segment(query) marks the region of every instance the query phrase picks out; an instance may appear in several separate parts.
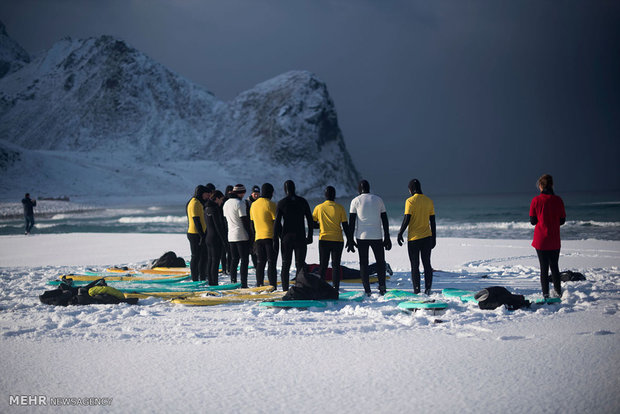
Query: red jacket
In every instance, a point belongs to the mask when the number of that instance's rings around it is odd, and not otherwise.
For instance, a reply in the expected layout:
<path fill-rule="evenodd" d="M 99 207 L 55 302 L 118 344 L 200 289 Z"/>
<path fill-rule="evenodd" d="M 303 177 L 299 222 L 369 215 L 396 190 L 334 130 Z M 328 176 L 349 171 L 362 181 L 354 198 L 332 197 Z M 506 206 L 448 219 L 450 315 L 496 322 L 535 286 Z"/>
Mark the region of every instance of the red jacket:
<path fill-rule="evenodd" d="M 530 217 L 536 217 L 537 221 L 534 231 L 534 236 L 532 246 L 538 250 L 559 250 L 561 245 L 560 240 L 560 227 L 562 219 L 566 218 L 565 208 L 562 199 L 555 195 L 542 193 L 532 200 L 530 208 Z"/>

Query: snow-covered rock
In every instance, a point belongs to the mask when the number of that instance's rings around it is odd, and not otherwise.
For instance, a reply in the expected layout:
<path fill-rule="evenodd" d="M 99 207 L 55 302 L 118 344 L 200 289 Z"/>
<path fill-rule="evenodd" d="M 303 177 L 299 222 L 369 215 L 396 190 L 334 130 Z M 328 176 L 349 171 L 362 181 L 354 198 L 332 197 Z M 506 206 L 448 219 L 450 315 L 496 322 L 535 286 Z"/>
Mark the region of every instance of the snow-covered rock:
<path fill-rule="evenodd" d="M 325 84 L 309 71 L 292 71 L 260 84 L 229 102 L 221 102 L 211 92 L 171 71 L 121 40 L 108 36 L 78 40 L 63 38 L 45 52 L 31 57 L 0 28 L 0 66 L 8 68 L 0 80 L 0 169 L 6 174 L 0 185 L 3 195 L 12 197 L 27 191 L 50 195 L 65 194 L 76 197 L 95 192 L 121 196 L 141 191 L 145 187 L 187 194 L 188 188 L 211 181 L 220 186 L 240 182 L 251 185 L 269 181 L 278 189 L 284 180 L 294 179 L 300 192 L 318 195 L 326 185 L 334 185 L 341 195 L 353 193 L 359 175 L 346 148 L 337 120 L 336 109 Z"/>

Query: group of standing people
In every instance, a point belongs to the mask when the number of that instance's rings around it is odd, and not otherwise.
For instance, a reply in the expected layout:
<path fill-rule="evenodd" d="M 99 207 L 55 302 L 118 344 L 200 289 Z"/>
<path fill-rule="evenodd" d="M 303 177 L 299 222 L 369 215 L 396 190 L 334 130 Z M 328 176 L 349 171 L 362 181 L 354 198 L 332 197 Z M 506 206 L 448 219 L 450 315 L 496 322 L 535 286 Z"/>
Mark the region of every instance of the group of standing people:
<path fill-rule="evenodd" d="M 244 199 L 246 191 L 242 184 L 234 185 L 227 197 L 211 185 L 198 186 L 187 205 L 188 231 L 191 253 L 190 269 L 193 280 L 206 280 L 211 285 L 218 285 L 218 270 L 222 248 L 230 252 L 231 260 L 228 267 L 232 283 L 236 281 L 237 266 L 240 265 L 241 285 L 247 288 L 248 256 L 255 253 L 256 281 L 258 287 L 265 283 L 265 269 L 269 285 L 277 286 L 276 258 L 282 253 L 281 284 L 284 291 L 288 290 L 294 254 L 296 271 L 301 271 L 306 265 L 307 246 L 313 242 L 313 229 L 319 229 L 319 273 L 324 280 L 331 257 L 333 286 L 339 288 L 341 272 L 341 257 L 346 243 L 347 251 L 354 252 L 357 247 L 360 264 L 360 274 L 366 295 L 371 295 L 369 276 L 369 255 L 371 248 L 375 257 L 379 294 L 386 293 L 386 270 L 385 251 L 392 248 L 387 213 L 383 200 L 371 192 L 368 180 L 359 181 L 359 195 L 351 201 L 348 219 L 343 206 L 335 201 L 337 191 L 330 185 L 324 190 L 325 201 L 311 210 L 306 199 L 296 194 L 295 182 L 289 180 L 284 183 L 285 196 L 277 204 L 273 201 L 274 187 L 269 183 L 263 184 L 258 195 L 256 185 L 249 199 Z M 411 196 L 407 201 L 404 219 L 398 237 L 399 246 L 403 244 L 403 232 L 408 229 L 409 254 L 412 265 L 412 276 L 415 292 L 420 293 L 420 273 L 418 269 L 421 255 L 425 273 L 425 293 L 430 294 L 432 283 L 432 268 L 430 264 L 430 251 L 435 245 L 436 236 L 434 207 L 431 199 L 422 194 L 420 182 L 413 179 L 409 186 Z"/>
<path fill-rule="evenodd" d="M 306 264 L 307 245 L 313 243 L 313 228 L 319 229 L 319 274 L 324 280 L 331 257 L 333 286 L 338 290 L 341 277 L 341 257 L 345 246 L 350 253 L 358 250 L 361 277 L 365 293 L 370 296 L 369 257 L 371 249 L 375 258 L 379 292 L 382 296 L 386 291 L 386 270 L 385 251 L 392 248 L 387 212 L 383 200 L 371 192 L 368 180 L 361 180 L 358 185 L 359 195 L 351 201 L 348 219 L 343 206 L 335 201 L 337 191 L 330 185 L 324 190 L 325 200 L 312 211 L 306 199 L 296 194 L 295 182 L 289 180 L 284 183 L 285 196 L 277 204 L 273 201 L 274 187 L 269 183 L 253 187 L 250 197 L 245 200 L 246 188 L 241 184 L 231 186 L 226 196 L 211 184 L 198 186 L 187 205 L 188 235 L 191 251 L 191 280 L 206 280 L 211 285 L 217 285 L 219 263 L 229 271 L 232 283 L 236 283 L 238 265 L 242 287 L 247 288 L 249 256 L 255 265 L 257 287 L 265 284 L 265 269 L 269 285 L 277 286 L 276 262 L 280 251 L 282 255 L 281 282 L 282 290 L 287 291 L 290 283 L 290 271 L 294 253 L 296 272 L 302 270 Z M 424 270 L 424 293 L 430 295 L 433 279 L 431 252 L 436 245 L 436 220 L 433 200 L 423 194 L 420 180 L 412 179 L 408 186 L 410 197 L 406 199 L 403 220 L 397 236 L 398 245 L 403 246 L 405 231 L 414 293 L 421 293 L 420 260 Z M 558 263 L 560 250 L 560 226 L 565 223 L 566 215 L 562 199 L 553 193 L 553 178 L 546 173 L 536 182 L 541 194 L 533 199 L 530 208 L 530 223 L 535 226 L 533 245 L 537 252 L 541 269 L 541 286 L 544 297 L 549 297 L 549 268 L 556 295 L 562 296 Z M 222 251 L 229 252 L 230 261 L 222 260 Z"/>

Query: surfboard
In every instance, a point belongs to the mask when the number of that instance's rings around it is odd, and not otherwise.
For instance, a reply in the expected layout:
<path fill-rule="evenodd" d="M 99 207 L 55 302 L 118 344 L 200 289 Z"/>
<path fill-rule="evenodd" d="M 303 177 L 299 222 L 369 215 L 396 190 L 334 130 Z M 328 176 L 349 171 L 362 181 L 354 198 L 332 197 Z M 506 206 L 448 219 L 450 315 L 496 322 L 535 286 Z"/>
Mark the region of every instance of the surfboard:
<path fill-rule="evenodd" d="M 107 281 L 141 282 L 156 283 L 173 283 L 185 280 L 190 277 L 186 275 L 171 275 L 154 277 L 152 276 L 117 275 L 100 276 L 76 274 L 68 274 L 60 276 L 60 278 L 64 277 L 73 279 L 75 281 L 94 281 L 102 278 Z"/>
<path fill-rule="evenodd" d="M 402 302 L 398 304 L 398 308 L 404 310 L 416 310 L 425 309 L 436 310 L 443 310 L 447 308 L 448 304 L 444 302 L 431 300 L 416 300 L 410 301 Z"/>
<path fill-rule="evenodd" d="M 190 306 L 211 306 L 223 304 L 240 303 L 248 301 L 266 301 L 281 298 L 285 292 L 274 292 L 270 293 L 256 294 L 234 295 L 208 296 L 193 296 L 189 297 L 172 299 L 171 302 L 176 304 L 180 304 Z"/>
<path fill-rule="evenodd" d="M 343 292 L 339 292 L 339 296 L 338 301 L 357 301 L 355 302 L 363 301 L 365 294 L 364 292 L 358 291 L 347 291 Z"/>
<path fill-rule="evenodd" d="M 418 295 L 412 292 L 403 290 L 393 289 L 394 290 L 389 290 L 383 297 L 388 300 L 396 299 L 400 299 L 413 298 L 418 297 Z"/>
<path fill-rule="evenodd" d="M 345 283 L 350 283 L 361 284 L 363 283 L 361 278 L 357 279 L 341 279 L 340 283 L 342 284 Z M 369 281 L 371 284 L 378 283 L 378 277 L 371 277 L 370 276 Z M 390 276 L 386 276 L 386 280 L 390 280 Z"/>
<path fill-rule="evenodd" d="M 322 301 L 308 300 L 289 300 L 285 301 L 281 300 L 279 301 L 272 301 L 260 302 L 259 306 L 269 307 L 286 308 L 307 308 L 314 307 L 321 308 L 326 307 L 326 303 Z"/>

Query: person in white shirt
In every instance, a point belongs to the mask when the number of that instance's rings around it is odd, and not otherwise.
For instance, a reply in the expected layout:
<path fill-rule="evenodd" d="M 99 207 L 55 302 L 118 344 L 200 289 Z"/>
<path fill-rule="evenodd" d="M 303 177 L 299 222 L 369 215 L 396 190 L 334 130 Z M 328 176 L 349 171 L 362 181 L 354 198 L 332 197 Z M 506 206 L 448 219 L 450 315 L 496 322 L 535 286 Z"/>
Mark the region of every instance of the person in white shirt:
<path fill-rule="evenodd" d="M 390 250 L 392 246 L 389 233 L 389 226 L 386 209 L 383 200 L 376 195 L 370 193 L 370 186 L 367 180 L 361 180 L 358 186 L 359 195 L 350 202 L 349 227 L 354 232 L 357 244 L 350 240 L 347 244 L 347 250 L 353 252 L 357 246 L 360 263 L 360 272 L 365 292 L 369 297 L 371 293 L 368 268 L 369 262 L 369 249 L 372 249 L 377 265 L 377 273 L 379 284 L 379 292 L 382 296 L 386 291 L 386 274 L 385 250 Z"/>
<path fill-rule="evenodd" d="M 248 276 L 249 253 L 251 234 L 251 228 L 246 206 L 243 200 L 247 189 L 241 184 L 236 184 L 233 189 L 230 197 L 225 203 L 223 207 L 224 216 L 227 222 L 228 230 L 228 240 L 232 257 L 231 264 L 229 271 L 231 280 L 231 283 L 237 283 L 237 268 L 240 262 L 240 268 L 241 288 L 248 288 L 247 280 Z"/>

